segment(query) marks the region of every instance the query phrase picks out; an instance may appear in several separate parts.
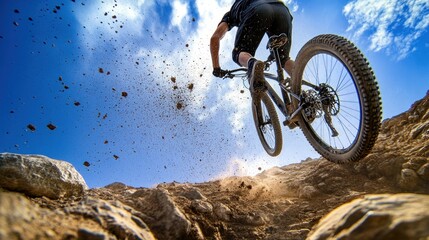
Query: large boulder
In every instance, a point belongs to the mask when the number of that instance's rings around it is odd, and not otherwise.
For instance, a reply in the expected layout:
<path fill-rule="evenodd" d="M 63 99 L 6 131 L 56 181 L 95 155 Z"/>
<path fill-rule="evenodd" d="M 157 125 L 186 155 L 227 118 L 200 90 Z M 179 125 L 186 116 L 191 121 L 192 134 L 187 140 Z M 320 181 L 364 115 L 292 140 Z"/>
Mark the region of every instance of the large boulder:
<path fill-rule="evenodd" d="M 344 239 L 355 240 L 362 239 L 397 240 L 408 239 L 429 239 L 429 196 L 416 194 L 397 194 L 395 195 L 384 194 L 380 195 L 367 195 L 362 199 L 358 199 L 343 205 L 334 210 L 327 215 L 316 225 L 308 236 L 307 240 Z"/>
<path fill-rule="evenodd" d="M 62 197 L 79 196 L 88 188 L 83 178 L 70 163 L 63 161 L 55 160 L 44 156 L 36 155 L 22 155 L 18 154 L 2 153 L 0 156 L 0 187 L 12 191 L 25 193 L 27 195 L 33 197 L 38 197 L 45 196 L 52 199 L 57 199 Z"/>

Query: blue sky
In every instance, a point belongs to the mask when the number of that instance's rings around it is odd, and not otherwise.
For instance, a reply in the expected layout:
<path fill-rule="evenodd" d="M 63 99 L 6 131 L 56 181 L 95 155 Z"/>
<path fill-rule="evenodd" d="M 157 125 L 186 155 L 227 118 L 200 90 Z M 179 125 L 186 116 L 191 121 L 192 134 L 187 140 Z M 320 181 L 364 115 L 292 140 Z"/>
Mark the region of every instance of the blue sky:
<path fill-rule="evenodd" d="M 284 147 L 281 155 L 274 158 L 267 156 L 260 145 L 252 120 L 248 93 L 240 78 L 234 81 L 218 79 L 211 76 L 211 62 L 209 54 L 209 39 L 224 13 L 231 6 L 232 0 L 212 1 L 203 0 L 185 1 L 120 0 L 88 1 L 76 0 L 27 2 L 7 0 L 0 3 L 0 77 L 0 152 L 12 152 L 30 154 L 40 154 L 70 162 L 80 171 L 90 187 L 99 187 L 117 181 L 136 186 L 151 186 L 163 182 L 201 182 L 232 175 L 252 175 L 274 166 L 281 166 L 317 156 L 298 129 L 291 131 L 284 129 Z M 369 60 L 378 79 L 382 95 L 384 119 L 405 112 L 413 102 L 424 96 L 429 87 L 429 32 L 429 2 L 422 0 L 405 1 L 369 0 L 339 1 L 287 1 L 294 15 L 293 43 L 291 54 L 293 59 L 302 45 L 311 38 L 322 33 L 333 33 L 345 36 L 355 42 Z M 224 68 L 235 68 L 230 55 L 235 32 L 234 28 L 221 43 L 221 63 Z M 265 59 L 268 52 L 261 46 L 256 56 Z M 47 128 L 48 124 L 55 126 L 54 131 Z"/>

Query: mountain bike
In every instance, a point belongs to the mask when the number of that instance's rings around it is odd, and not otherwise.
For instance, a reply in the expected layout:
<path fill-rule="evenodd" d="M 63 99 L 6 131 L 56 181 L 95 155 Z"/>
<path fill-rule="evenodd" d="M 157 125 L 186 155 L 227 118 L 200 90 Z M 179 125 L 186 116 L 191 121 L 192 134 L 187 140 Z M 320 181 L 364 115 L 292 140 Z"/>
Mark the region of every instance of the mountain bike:
<path fill-rule="evenodd" d="M 266 152 L 273 157 L 279 155 L 283 144 L 281 127 L 275 106 L 286 117 L 282 124 L 291 128 L 300 127 L 306 138 L 315 150 L 325 158 L 336 163 L 342 163 L 359 160 L 368 155 L 375 143 L 381 126 L 382 106 L 378 84 L 374 73 L 369 63 L 362 53 L 352 42 L 341 36 L 330 34 L 319 35 L 308 41 L 300 50 L 296 58 L 291 78 L 285 78 L 279 55 L 279 50 L 288 40 L 286 34 L 270 37 L 267 45 L 272 57 L 265 61 L 265 83 L 264 90 L 256 94 L 252 92 L 252 110 L 254 121 L 259 138 Z M 238 68 L 227 72 L 224 78 L 246 78 L 247 68 Z M 274 80 L 279 86 L 281 97 L 271 85 L 268 80 Z M 271 73 L 269 69 L 274 62 L 276 67 L 276 74 Z"/>

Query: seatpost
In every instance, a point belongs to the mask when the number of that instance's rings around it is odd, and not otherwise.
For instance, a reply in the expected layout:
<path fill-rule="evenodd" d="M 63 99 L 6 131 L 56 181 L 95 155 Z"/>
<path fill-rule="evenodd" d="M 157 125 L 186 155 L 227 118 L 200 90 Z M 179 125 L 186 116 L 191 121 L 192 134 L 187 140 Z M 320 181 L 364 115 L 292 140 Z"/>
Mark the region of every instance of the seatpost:
<path fill-rule="evenodd" d="M 284 78 L 283 65 L 282 67 L 279 53 L 278 48 L 273 48 L 272 50 L 274 53 L 276 62 L 277 70 L 278 81 L 281 83 L 284 83 Z"/>

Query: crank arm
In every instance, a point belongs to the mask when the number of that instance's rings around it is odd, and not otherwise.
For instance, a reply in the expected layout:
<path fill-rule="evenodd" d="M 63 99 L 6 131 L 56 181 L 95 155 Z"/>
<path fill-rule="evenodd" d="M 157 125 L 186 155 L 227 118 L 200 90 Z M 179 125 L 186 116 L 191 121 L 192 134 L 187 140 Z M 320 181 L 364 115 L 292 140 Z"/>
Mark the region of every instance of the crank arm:
<path fill-rule="evenodd" d="M 288 127 L 293 128 L 297 126 L 296 123 L 298 120 L 298 113 L 299 115 L 301 111 L 303 108 L 301 104 L 291 115 L 287 117 L 285 121 L 282 123 L 286 126 L 290 126 Z"/>

